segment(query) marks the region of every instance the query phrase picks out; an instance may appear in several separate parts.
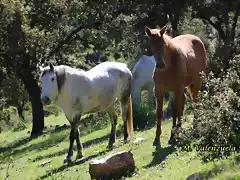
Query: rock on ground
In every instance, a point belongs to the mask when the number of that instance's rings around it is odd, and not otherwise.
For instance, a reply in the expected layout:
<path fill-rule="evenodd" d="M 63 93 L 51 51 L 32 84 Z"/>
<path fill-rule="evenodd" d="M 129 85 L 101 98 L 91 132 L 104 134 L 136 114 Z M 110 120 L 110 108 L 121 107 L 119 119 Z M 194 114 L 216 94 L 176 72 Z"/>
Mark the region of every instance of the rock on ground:
<path fill-rule="evenodd" d="M 135 162 L 133 156 L 133 154 L 129 151 L 122 151 L 124 152 L 119 152 L 106 157 L 99 160 L 93 160 L 89 165 L 89 172 L 92 180 L 93 179 L 118 179 L 123 176 L 126 176 L 133 172 L 135 169 Z"/>
<path fill-rule="evenodd" d="M 185 180 L 202 180 L 203 179 L 201 175 L 202 174 L 196 173 L 195 173 L 191 175 Z"/>

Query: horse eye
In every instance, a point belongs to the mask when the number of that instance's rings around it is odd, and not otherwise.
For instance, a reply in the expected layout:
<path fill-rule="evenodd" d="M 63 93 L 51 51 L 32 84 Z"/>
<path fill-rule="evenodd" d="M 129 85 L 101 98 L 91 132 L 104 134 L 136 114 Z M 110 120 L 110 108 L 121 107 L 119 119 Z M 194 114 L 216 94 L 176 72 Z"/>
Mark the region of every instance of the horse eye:
<path fill-rule="evenodd" d="M 52 83 L 54 80 L 54 78 L 51 78 Z"/>

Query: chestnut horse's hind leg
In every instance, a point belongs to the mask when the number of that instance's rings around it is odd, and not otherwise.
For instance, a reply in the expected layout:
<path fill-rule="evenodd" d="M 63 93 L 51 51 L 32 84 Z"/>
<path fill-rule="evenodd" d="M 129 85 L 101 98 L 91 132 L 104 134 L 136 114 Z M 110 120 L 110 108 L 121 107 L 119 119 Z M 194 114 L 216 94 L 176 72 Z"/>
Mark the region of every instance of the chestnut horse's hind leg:
<path fill-rule="evenodd" d="M 168 142 L 169 144 L 173 144 L 176 143 L 176 137 L 179 133 L 179 131 L 181 128 L 182 124 L 182 120 L 184 108 L 185 102 L 186 97 L 185 96 L 184 91 L 179 91 L 181 92 L 176 93 L 176 95 L 174 99 L 173 112 L 173 123 L 172 127 L 171 136 Z M 176 121 L 177 120 L 179 121 Z"/>
<path fill-rule="evenodd" d="M 193 102 L 196 103 L 198 100 L 198 95 L 202 85 L 202 77 L 200 76 L 198 77 L 194 80 L 192 84 L 187 87 L 188 92 L 190 95 Z M 197 120 L 195 116 L 194 115 L 193 124 L 194 128 L 196 128 L 197 124 Z"/>
<path fill-rule="evenodd" d="M 163 116 L 163 109 L 162 111 L 163 105 L 163 99 L 164 93 L 162 92 L 157 92 L 155 88 L 156 105 L 156 123 L 157 121 L 156 133 L 155 138 L 153 144 L 155 146 L 161 146 L 160 140 L 160 136 L 162 132 L 161 129 L 161 123 Z"/>
<path fill-rule="evenodd" d="M 179 109 L 178 118 L 177 127 L 178 129 L 182 127 L 182 121 L 184 109 L 184 107 L 186 99 L 185 93 L 183 91 L 182 95 L 181 104 L 180 102 Z"/>
<path fill-rule="evenodd" d="M 196 103 L 198 101 L 197 97 L 198 99 L 198 95 L 202 85 L 202 77 L 200 76 L 196 78 L 195 78 L 192 84 L 190 84 L 187 88 L 188 92 L 190 95 L 193 102 Z"/>
<path fill-rule="evenodd" d="M 117 116 L 114 110 L 114 106 L 113 105 L 109 107 L 107 111 L 108 114 L 110 118 L 111 122 L 111 132 L 109 138 L 109 143 L 107 147 L 110 148 L 112 147 L 115 142 L 116 136 L 116 130 L 117 120 Z"/>

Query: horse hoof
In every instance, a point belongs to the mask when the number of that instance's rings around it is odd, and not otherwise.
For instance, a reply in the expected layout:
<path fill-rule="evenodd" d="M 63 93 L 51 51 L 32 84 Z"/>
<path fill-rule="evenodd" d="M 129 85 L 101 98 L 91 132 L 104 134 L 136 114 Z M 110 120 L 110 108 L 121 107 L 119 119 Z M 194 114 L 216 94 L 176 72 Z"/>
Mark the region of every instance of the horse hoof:
<path fill-rule="evenodd" d="M 72 162 L 72 160 L 68 158 L 65 158 L 64 161 L 64 163 L 68 163 L 68 164 Z"/>
<path fill-rule="evenodd" d="M 112 148 L 113 150 L 113 145 L 112 144 L 108 144 L 107 147 L 107 149 L 111 150 Z"/>
<path fill-rule="evenodd" d="M 123 144 L 127 144 L 131 141 L 127 139 L 127 140 L 122 141 L 125 143 Z"/>
<path fill-rule="evenodd" d="M 82 154 L 78 154 L 76 157 L 76 160 L 83 158 L 83 155 Z"/>

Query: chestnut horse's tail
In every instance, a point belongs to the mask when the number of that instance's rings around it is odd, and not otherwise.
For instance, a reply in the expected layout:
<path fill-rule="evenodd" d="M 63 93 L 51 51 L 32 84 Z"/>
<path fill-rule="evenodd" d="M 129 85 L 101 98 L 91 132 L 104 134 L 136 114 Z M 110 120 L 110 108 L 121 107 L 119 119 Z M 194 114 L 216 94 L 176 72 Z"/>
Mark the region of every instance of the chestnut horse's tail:
<path fill-rule="evenodd" d="M 126 115 L 127 129 L 129 135 L 132 136 L 133 132 L 133 120 L 132 105 L 132 99 L 130 94 L 128 101 L 128 107 Z"/>
<path fill-rule="evenodd" d="M 188 86 L 187 89 L 188 92 L 192 101 L 193 101 L 193 92 L 192 94 L 193 88 L 193 84 L 192 84 Z"/>

